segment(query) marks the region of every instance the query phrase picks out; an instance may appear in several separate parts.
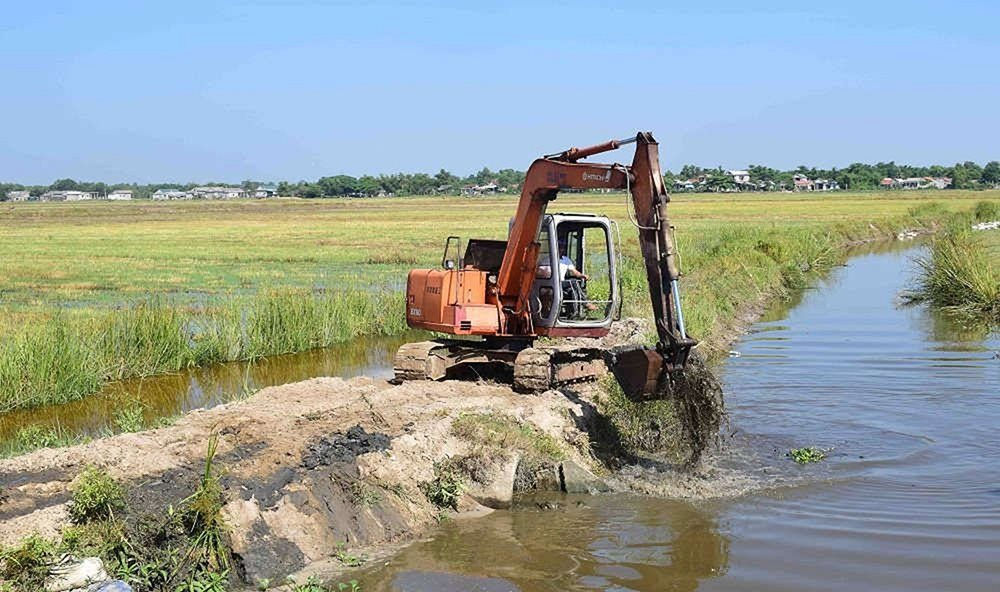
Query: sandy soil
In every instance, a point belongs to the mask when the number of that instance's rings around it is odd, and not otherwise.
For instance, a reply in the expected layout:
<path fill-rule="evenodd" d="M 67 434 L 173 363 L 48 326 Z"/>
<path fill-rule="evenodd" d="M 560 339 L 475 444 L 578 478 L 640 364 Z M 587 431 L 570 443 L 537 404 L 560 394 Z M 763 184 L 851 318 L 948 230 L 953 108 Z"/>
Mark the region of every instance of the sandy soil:
<path fill-rule="evenodd" d="M 89 465 L 100 466 L 129 486 L 131 513 L 156 512 L 189 496 L 203 467 L 206 444 L 212 432 L 220 436 L 216 465 L 224 471 L 225 510 L 238 563 L 247 582 L 280 577 L 333 554 L 339 542 L 353 548 L 396 543 L 412 539 L 437 522 L 439 509 L 429 503 L 416 484 L 433 479 L 434 462 L 469 453 L 473 445 L 451 434 L 451 422 L 467 412 L 501 413 L 530 424 L 561 441 L 567 456 L 581 466 L 600 470 L 584 452 L 587 437 L 578 426 L 586 424 L 587 405 L 553 390 L 534 397 L 516 394 L 506 386 L 463 382 L 411 382 L 396 386 L 369 379 L 320 378 L 263 390 L 247 400 L 189 414 L 170 427 L 140 433 L 120 435 L 69 448 L 43 450 L 0 462 L 0 484 L 7 497 L 0 507 L 0 543 L 11 543 L 32 532 L 53 536 L 68 520 L 66 510 L 71 480 Z M 458 507 L 462 515 L 478 515 L 510 500 L 518 457 L 515 452 L 486 470 L 484 484 L 473 483 Z M 359 504 L 356 493 L 361 486 L 373 492 L 378 501 Z"/>

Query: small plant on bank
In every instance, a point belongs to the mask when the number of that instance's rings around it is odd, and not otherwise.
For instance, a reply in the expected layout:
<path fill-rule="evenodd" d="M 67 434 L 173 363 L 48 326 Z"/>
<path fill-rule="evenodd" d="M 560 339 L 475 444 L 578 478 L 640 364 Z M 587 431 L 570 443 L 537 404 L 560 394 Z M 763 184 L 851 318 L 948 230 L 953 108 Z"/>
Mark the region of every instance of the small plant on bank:
<path fill-rule="evenodd" d="M 47 428 L 37 424 L 33 424 L 18 430 L 12 438 L 0 444 L 0 458 L 5 458 L 27 453 L 38 449 L 68 446 L 86 442 L 89 438 L 73 435 L 59 425 Z"/>
<path fill-rule="evenodd" d="M 459 498 L 466 488 L 460 472 L 451 464 L 450 459 L 434 463 L 434 478 L 430 481 L 421 483 L 420 487 L 429 501 L 439 508 L 449 508 L 453 510 L 457 510 Z"/>
<path fill-rule="evenodd" d="M 145 406 L 138 398 L 125 398 L 119 402 L 117 409 L 113 412 L 113 423 L 116 430 L 122 433 L 131 433 L 138 432 L 144 429 L 145 425 L 145 420 L 144 416 Z"/>
<path fill-rule="evenodd" d="M 353 503 L 360 507 L 369 508 L 380 502 L 382 498 L 381 494 L 375 488 L 370 486 L 362 481 L 355 481 L 350 487 Z"/>
<path fill-rule="evenodd" d="M 218 446 L 219 434 L 212 434 L 208 441 L 204 471 L 195 492 L 184 501 L 183 519 L 193 539 L 182 564 L 189 562 L 194 566 L 194 573 L 199 576 L 222 573 L 228 575 L 230 565 L 229 548 L 226 542 L 226 525 L 222 514 L 223 500 L 222 486 L 213 465 Z"/>
<path fill-rule="evenodd" d="M 115 511 L 123 509 L 125 505 L 125 498 L 123 489 L 107 472 L 93 467 L 89 467 L 78 476 L 71 488 L 71 499 L 68 505 L 68 510 L 71 520 L 77 525 L 99 520 L 106 520 L 112 518 Z"/>
<path fill-rule="evenodd" d="M 36 535 L 32 535 L 24 540 L 17 546 L 10 548 L 0 548 L 0 583 L 18 583 L 22 588 L 9 588 L 13 590 L 42 590 L 44 581 L 50 571 L 49 567 L 55 555 L 56 549 L 52 543 Z"/>
<path fill-rule="evenodd" d="M 354 555 L 347 550 L 346 543 L 341 542 L 337 544 L 334 556 L 336 559 L 346 566 L 351 567 L 357 567 L 363 565 L 367 559 L 364 555 Z"/>
<path fill-rule="evenodd" d="M 789 450 L 787 456 L 799 464 L 807 464 L 821 461 L 826 457 L 826 453 L 821 449 L 813 447 L 804 447 Z"/>
<path fill-rule="evenodd" d="M 358 581 L 353 579 L 348 582 L 342 582 L 338 583 L 334 586 L 324 586 L 320 580 L 315 576 L 310 576 L 303 584 L 295 584 L 293 580 L 289 580 L 289 586 L 292 592 L 360 592 L 362 590 Z"/>

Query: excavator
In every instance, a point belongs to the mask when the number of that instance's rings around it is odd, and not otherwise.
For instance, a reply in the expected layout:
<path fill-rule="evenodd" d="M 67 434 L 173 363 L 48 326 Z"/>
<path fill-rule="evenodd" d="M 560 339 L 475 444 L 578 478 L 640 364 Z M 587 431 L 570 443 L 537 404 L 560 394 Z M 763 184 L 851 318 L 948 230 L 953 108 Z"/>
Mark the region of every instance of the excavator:
<path fill-rule="evenodd" d="M 680 299 L 678 257 L 666 205 L 670 200 L 661 175 L 657 143 L 650 132 L 640 132 L 632 137 L 546 155 L 535 160 L 527 171 L 523 189 L 506 240 L 470 239 L 463 246 L 461 237 L 448 236 L 439 269 L 412 269 L 407 276 L 406 317 L 408 326 L 449 336 L 401 346 L 394 359 L 395 380 L 433 380 L 481 374 L 483 369 L 494 368 L 490 376 L 509 375 L 516 391 L 531 393 L 598 378 L 611 371 L 631 401 L 665 398 L 671 379 L 684 371 L 696 341 L 686 333 Z M 549 207 L 562 190 L 625 190 L 629 219 L 638 231 L 657 335 L 655 348 L 640 346 L 602 347 L 600 340 L 621 316 L 620 233 L 614 220 L 590 213 L 548 213 Z M 631 165 L 582 162 L 586 158 L 632 144 L 636 146 Z"/>

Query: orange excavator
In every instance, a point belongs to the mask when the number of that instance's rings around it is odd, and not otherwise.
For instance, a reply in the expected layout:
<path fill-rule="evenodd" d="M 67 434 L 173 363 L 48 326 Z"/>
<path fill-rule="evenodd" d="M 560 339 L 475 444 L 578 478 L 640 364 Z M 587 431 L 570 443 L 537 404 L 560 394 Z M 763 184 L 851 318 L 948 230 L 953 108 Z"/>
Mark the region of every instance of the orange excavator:
<path fill-rule="evenodd" d="M 511 221 L 507 240 L 470 239 L 463 246 L 461 237 L 447 237 L 440 269 L 411 269 L 407 280 L 406 315 L 408 326 L 453 336 L 401 346 L 394 360 L 396 380 L 431 380 L 467 376 L 510 377 L 516 391 L 537 392 L 570 383 L 593 380 L 611 370 L 627 395 L 635 401 L 663 397 L 671 377 L 684 370 L 696 341 L 686 334 L 678 287 L 679 270 L 673 231 L 667 212 L 668 196 L 660 169 L 657 143 L 649 132 L 641 132 L 629 138 L 547 155 L 535 160 L 528 170 L 516 212 Z M 563 190 L 625 190 L 629 218 L 638 231 L 658 339 L 654 350 L 643 346 L 604 348 L 598 338 L 606 336 L 621 313 L 620 236 L 616 222 L 596 214 L 548 213 L 549 206 Z M 579 162 L 585 158 L 635 143 L 632 165 Z M 589 339 L 542 339 L 538 338 L 593 338 Z"/>

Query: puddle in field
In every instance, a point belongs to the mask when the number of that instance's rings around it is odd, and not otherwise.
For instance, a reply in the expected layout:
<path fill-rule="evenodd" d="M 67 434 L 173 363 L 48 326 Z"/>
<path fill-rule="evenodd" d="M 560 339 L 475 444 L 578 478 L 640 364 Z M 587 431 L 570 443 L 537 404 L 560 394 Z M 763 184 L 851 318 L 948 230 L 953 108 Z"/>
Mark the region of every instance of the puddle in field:
<path fill-rule="evenodd" d="M 26 425 L 58 426 L 72 433 L 94 435 L 111 428 L 114 415 L 122 397 L 135 397 L 143 402 L 146 424 L 152 425 L 161 418 L 172 417 L 194 409 L 210 407 L 233 400 L 247 390 L 254 391 L 264 387 L 285 384 L 320 376 L 389 378 L 392 374 L 392 358 L 400 344 L 427 338 L 423 332 L 411 332 L 401 335 L 386 337 L 362 337 L 347 343 L 300 353 L 268 357 L 251 363 L 239 362 L 220 364 L 176 373 L 110 383 L 98 395 L 79 401 L 0 415 L 0 440 L 9 438 Z"/>
<path fill-rule="evenodd" d="M 1000 446 L 1000 367 L 998 335 L 916 307 L 899 308 L 896 297 L 911 278 L 914 245 L 864 252 L 786 306 L 775 307 L 732 348 L 742 354 L 725 362 L 722 372 L 732 433 L 729 448 L 710 459 L 706 474 L 681 478 L 659 472 L 654 464 L 623 475 L 657 494 L 691 497 L 684 499 L 618 494 L 589 497 L 557 496 L 540 505 L 525 497 L 516 508 L 479 519 L 444 524 L 432 539 L 416 543 L 386 563 L 352 574 L 366 591 L 743 590 L 927 590 L 996 590 L 1000 577 L 1000 466 L 995 462 Z M 784 456 L 791 447 L 816 446 L 828 450 L 826 461 L 799 466 Z"/>

